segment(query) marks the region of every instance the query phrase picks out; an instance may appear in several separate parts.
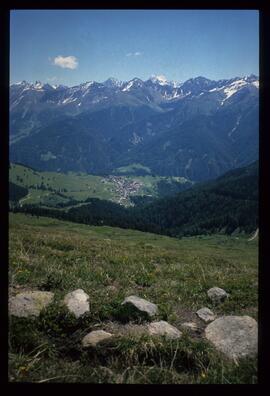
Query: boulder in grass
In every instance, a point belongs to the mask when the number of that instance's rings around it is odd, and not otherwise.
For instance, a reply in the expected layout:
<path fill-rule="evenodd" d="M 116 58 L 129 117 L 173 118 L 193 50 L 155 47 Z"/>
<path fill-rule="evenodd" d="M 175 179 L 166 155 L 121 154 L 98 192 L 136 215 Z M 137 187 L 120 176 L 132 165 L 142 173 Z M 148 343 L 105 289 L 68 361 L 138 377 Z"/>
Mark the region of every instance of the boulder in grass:
<path fill-rule="evenodd" d="M 239 358 L 255 356 L 257 354 L 258 346 L 258 329 L 257 322 L 252 318 L 248 316 L 224 316 L 217 319 L 207 326 L 205 330 L 205 336 L 215 347 L 229 358 L 235 360 Z"/>
<path fill-rule="evenodd" d="M 133 296 L 126 297 L 124 301 L 123 300 L 122 305 L 132 309 L 133 310 L 140 314 L 140 313 L 144 316 L 152 317 L 156 315 L 158 312 L 158 306 L 142 298 L 135 296 L 131 295 Z"/>
<path fill-rule="evenodd" d="M 153 322 L 147 325 L 147 329 L 150 335 L 154 335 L 165 336 L 170 339 L 177 339 L 181 337 L 182 333 L 175 327 L 171 325 L 165 321 L 156 321 L 158 322 Z"/>
<path fill-rule="evenodd" d="M 87 347 L 91 346 L 95 347 L 98 344 L 112 337 L 113 335 L 110 333 L 106 332 L 102 330 L 97 330 L 89 333 L 82 339 L 82 343 L 83 347 Z"/>
<path fill-rule="evenodd" d="M 74 291 L 67 294 L 64 299 L 64 303 L 67 307 L 70 312 L 72 313 L 78 318 L 84 314 L 84 313 L 89 312 L 89 297 L 82 289 L 78 289 Z"/>
<path fill-rule="evenodd" d="M 15 296 L 10 298 L 9 303 L 9 311 L 11 315 L 19 317 L 39 316 L 41 310 L 51 303 L 54 297 L 54 293 L 50 292 L 40 291 L 29 291 L 27 292 L 20 293 Z"/>
<path fill-rule="evenodd" d="M 196 312 L 197 316 L 202 320 L 207 323 L 212 321 L 216 318 L 214 314 L 209 308 L 205 307 L 203 308 L 202 308 Z"/>
<path fill-rule="evenodd" d="M 210 298 L 212 302 L 216 304 L 225 301 L 226 298 L 228 298 L 229 294 L 224 290 L 218 287 L 214 287 L 210 289 L 207 292 L 208 297 Z"/>

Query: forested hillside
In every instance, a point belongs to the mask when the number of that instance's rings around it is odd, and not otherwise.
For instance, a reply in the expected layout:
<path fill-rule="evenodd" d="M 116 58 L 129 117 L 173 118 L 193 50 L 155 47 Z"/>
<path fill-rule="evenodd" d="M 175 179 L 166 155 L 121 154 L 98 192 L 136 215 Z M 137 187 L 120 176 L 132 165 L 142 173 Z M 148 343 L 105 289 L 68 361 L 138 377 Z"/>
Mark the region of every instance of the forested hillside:
<path fill-rule="evenodd" d="M 25 188 L 14 183 L 10 182 L 9 183 L 9 197 L 10 201 L 17 202 L 21 199 L 28 194 L 28 192 L 27 188 Z"/>

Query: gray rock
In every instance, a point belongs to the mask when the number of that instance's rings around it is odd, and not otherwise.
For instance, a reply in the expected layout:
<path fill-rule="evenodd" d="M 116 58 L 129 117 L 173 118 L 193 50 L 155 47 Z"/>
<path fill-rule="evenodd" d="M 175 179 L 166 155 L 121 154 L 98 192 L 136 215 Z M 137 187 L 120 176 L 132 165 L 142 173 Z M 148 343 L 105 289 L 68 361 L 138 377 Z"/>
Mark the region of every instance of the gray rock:
<path fill-rule="evenodd" d="M 122 304 L 123 305 L 128 304 L 132 306 L 137 310 L 140 312 L 141 312 L 145 313 L 151 317 L 157 314 L 158 310 L 158 306 L 146 300 L 136 296 L 133 296 L 133 295 L 126 298 L 125 299 Z"/>
<path fill-rule="evenodd" d="M 202 308 L 196 312 L 197 316 L 205 322 L 207 323 L 213 321 L 215 319 L 215 315 L 214 314 L 209 308 L 205 307 L 203 308 Z"/>
<path fill-rule="evenodd" d="M 248 316 L 224 316 L 217 319 L 206 327 L 205 331 L 205 335 L 208 340 L 213 343 L 218 350 L 222 352 L 228 357 L 234 360 L 238 358 L 257 355 L 258 346 L 258 331 L 257 322 L 252 318 Z"/>
<path fill-rule="evenodd" d="M 199 326 L 194 322 L 186 322 L 182 324 L 181 327 L 186 330 L 192 332 L 198 332 L 199 330 Z"/>
<path fill-rule="evenodd" d="M 213 303 L 219 303 L 223 302 L 227 297 L 228 299 L 229 294 L 224 290 L 218 287 L 214 287 L 210 289 L 207 292 L 208 297 L 210 298 Z"/>
<path fill-rule="evenodd" d="M 82 343 L 83 347 L 95 346 L 101 342 L 110 338 L 113 336 L 111 333 L 106 332 L 102 330 L 97 330 L 89 333 L 82 339 Z"/>
<path fill-rule="evenodd" d="M 77 318 L 81 316 L 85 313 L 89 311 L 89 304 L 88 299 L 89 301 L 89 297 L 82 289 L 78 289 L 74 291 L 67 294 L 64 299 L 64 304 L 66 305 L 70 312 L 72 312 Z"/>
<path fill-rule="evenodd" d="M 15 296 L 10 298 L 9 303 L 9 311 L 11 315 L 19 317 L 39 316 L 41 310 L 51 303 L 54 297 L 54 293 L 50 292 L 40 291 L 29 291 L 27 292 L 20 293 Z"/>
<path fill-rule="evenodd" d="M 181 337 L 182 333 L 175 327 L 171 325 L 165 321 L 156 321 L 158 322 L 153 322 L 147 325 L 147 328 L 150 335 L 156 335 L 165 336 L 170 339 L 176 339 Z"/>

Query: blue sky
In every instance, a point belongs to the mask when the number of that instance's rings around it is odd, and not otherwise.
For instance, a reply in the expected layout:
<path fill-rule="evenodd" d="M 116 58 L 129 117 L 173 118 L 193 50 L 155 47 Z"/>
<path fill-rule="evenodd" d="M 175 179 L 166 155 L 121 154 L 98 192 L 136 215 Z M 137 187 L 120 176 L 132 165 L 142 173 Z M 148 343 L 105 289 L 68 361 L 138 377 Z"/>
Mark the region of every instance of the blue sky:
<path fill-rule="evenodd" d="M 165 75 L 168 80 L 183 81 L 200 75 L 214 80 L 259 73 L 259 12 L 254 10 L 106 10 L 13 10 L 11 15 L 10 70 L 11 83 L 24 80 L 32 82 L 37 80 L 54 84 L 76 85 L 89 80 L 103 81 L 112 76 L 125 81 L 137 77 L 144 80 L 153 75 Z"/>

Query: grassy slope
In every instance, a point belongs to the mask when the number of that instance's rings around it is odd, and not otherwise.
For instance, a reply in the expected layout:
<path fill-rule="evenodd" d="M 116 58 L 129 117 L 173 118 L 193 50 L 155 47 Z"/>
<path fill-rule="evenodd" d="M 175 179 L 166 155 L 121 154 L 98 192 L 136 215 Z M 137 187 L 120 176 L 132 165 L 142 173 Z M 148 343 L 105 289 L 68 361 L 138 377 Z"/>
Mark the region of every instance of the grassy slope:
<path fill-rule="evenodd" d="M 23 186 L 29 187 L 36 184 L 40 185 L 43 182 L 47 188 L 47 186 L 58 191 L 61 189 L 61 192 L 68 197 L 80 200 L 84 200 L 89 197 L 95 197 L 103 199 L 113 199 L 114 197 L 113 193 L 109 190 L 110 185 L 108 185 L 108 190 L 101 181 L 103 177 L 83 174 L 78 174 L 70 172 L 68 174 L 64 174 L 55 172 L 43 172 L 35 171 L 30 168 L 15 164 L 11 164 L 10 175 L 10 181 Z M 38 203 L 37 196 L 40 195 L 51 194 L 51 192 L 47 190 L 48 191 L 38 189 L 36 194 L 36 189 L 30 189 L 31 193 L 31 197 L 27 201 L 27 203 Z M 62 192 L 63 188 L 67 190 L 67 192 Z M 18 180 L 19 177 L 23 180 Z"/>
<path fill-rule="evenodd" d="M 45 187 L 54 189 L 60 192 L 68 198 L 83 201 L 88 198 L 97 198 L 105 200 L 118 201 L 120 197 L 115 185 L 112 181 L 107 180 L 106 183 L 102 182 L 103 177 L 80 173 L 69 172 L 66 174 L 54 172 L 40 172 L 18 164 L 11 164 L 10 175 L 10 181 L 24 187 L 29 188 L 29 193 L 27 199 L 24 199 L 23 204 L 40 204 L 44 206 L 53 206 L 54 203 L 65 202 L 64 198 L 58 196 L 51 191 L 32 188 L 28 187 L 35 185 L 39 185 L 43 182 Z M 179 183 L 185 183 L 186 179 L 178 177 L 168 177 L 148 176 L 125 176 L 128 181 L 137 180 L 143 185 L 135 195 L 150 195 L 157 196 L 157 183 L 161 180 L 175 181 Z"/>
<path fill-rule="evenodd" d="M 95 227 L 44 218 L 38 219 L 20 214 L 10 214 L 10 284 L 12 293 L 25 289 L 41 288 L 55 292 L 56 300 L 60 300 L 67 292 L 81 287 L 90 295 L 90 314 L 79 323 L 65 314 L 59 320 L 59 309 L 55 303 L 39 320 L 11 320 L 10 376 L 12 381 L 40 381 L 50 378 L 58 377 L 47 381 L 74 382 L 159 383 L 251 383 L 256 381 L 256 361 L 252 359 L 242 361 L 238 366 L 227 362 L 209 346 L 203 338 L 193 340 L 187 336 L 179 341 L 154 340 L 146 337 L 123 337 L 95 351 L 85 352 L 80 350 L 80 339 L 88 332 L 95 329 L 107 329 L 121 319 L 120 304 L 127 295 L 135 294 L 158 304 L 161 318 L 178 327 L 185 321 L 197 320 L 193 312 L 204 306 L 211 308 L 218 314 L 246 314 L 257 318 L 257 268 L 258 244 L 255 240 L 250 242 L 244 237 L 211 236 L 176 239 L 137 231 L 106 227 Z M 232 296 L 219 307 L 214 307 L 207 299 L 206 291 L 213 286 L 223 287 Z"/>

